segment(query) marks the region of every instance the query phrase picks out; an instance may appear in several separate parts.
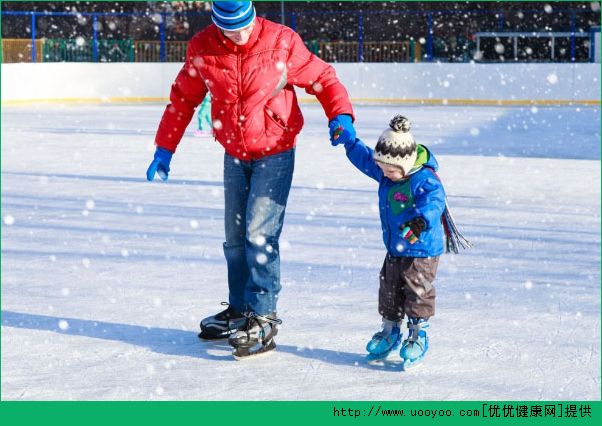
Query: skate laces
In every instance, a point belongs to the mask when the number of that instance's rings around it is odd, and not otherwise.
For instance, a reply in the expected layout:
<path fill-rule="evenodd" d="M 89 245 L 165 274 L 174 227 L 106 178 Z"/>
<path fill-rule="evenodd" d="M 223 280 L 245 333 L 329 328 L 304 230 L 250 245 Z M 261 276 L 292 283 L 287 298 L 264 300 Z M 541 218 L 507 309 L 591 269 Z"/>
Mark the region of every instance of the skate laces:
<path fill-rule="evenodd" d="M 260 329 L 264 330 L 265 325 L 260 322 L 261 320 L 273 327 L 273 325 L 282 323 L 283 322 L 279 319 L 264 315 L 261 315 L 254 312 L 248 312 L 241 314 L 247 319 L 245 326 L 247 335 L 250 336 L 251 332 L 253 328 L 255 322 Z"/>
<path fill-rule="evenodd" d="M 409 344 L 417 343 L 421 348 L 424 345 L 418 340 L 420 336 L 420 332 L 421 330 L 429 328 L 429 324 L 427 320 L 414 318 L 409 318 L 407 325 L 409 330 L 407 341 L 408 345 Z M 423 333 L 423 337 L 427 337 L 425 333 Z"/>
<path fill-rule="evenodd" d="M 282 319 L 275 318 L 265 315 L 261 315 L 254 312 L 247 312 L 242 315 L 248 319 L 260 319 L 271 324 L 278 324 L 278 325 L 282 323 Z"/>
<path fill-rule="evenodd" d="M 225 319 L 228 320 L 233 316 L 235 316 L 234 314 L 238 313 L 236 309 L 231 305 L 227 302 L 222 302 L 220 303 L 222 306 L 226 306 L 228 307 L 224 310 L 215 315 L 216 319 L 218 317 L 224 317 L 225 315 Z"/>
<path fill-rule="evenodd" d="M 226 310 L 225 310 L 221 312 L 225 312 L 224 313 L 229 311 L 233 309 L 229 303 L 224 301 L 223 300 L 220 304 L 227 307 Z"/>
<path fill-rule="evenodd" d="M 395 331 L 399 336 L 400 332 L 399 324 L 395 322 L 383 320 L 382 330 L 381 330 L 374 334 L 373 339 L 377 339 L 384 340 L 389 344 L 391 340 L 395 335 Z"/>

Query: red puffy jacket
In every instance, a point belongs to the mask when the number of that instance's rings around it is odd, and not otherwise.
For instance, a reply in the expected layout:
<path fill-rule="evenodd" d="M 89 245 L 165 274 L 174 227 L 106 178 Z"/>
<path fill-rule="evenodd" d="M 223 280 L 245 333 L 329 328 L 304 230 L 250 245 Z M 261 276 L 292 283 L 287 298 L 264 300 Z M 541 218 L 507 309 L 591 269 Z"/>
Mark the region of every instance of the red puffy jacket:
<path fill-rule="evenodd" d="M 337 79 L 334 68 L 309 52 L 298 34 L 289 28 L 258 17 L 249 40 L 244 46 L 238 46 L 224 36 L 220 30 L 213 24 L 195 35 L 188 44 L 186 61 L 171 88 L 170 102 L 163 115 L 155 139 L 156 145 L 174 152 L 194 114 L 194 110 L 203 101 L 208 89 L 212 97 L 211 109 L 215 137 L 230 155 L 242 160 L 256 159 L 290 149 L 295 145 L 295 139 L 303 125 L 303 118 L 297 100 L 293 85 L 304 88 L 308 94 L 315 95 L 323 107 L 329 120 L 342 113 L 353 115 L 352 107 L 345 89 Z"/>

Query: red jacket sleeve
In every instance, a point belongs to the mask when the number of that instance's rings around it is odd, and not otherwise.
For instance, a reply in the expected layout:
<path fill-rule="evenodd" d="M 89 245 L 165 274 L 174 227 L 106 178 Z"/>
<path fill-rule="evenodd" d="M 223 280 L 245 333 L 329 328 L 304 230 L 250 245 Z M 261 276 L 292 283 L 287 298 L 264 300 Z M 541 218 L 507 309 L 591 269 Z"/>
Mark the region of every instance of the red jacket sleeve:
<path fill-rule="evenodd" d="M 308 94 L 315 95 L 322 106 L 329 120 L 340 114 L 350 114 L 354 120 L 353 109 L 347 92 L 345 88 L 340 82 L 337 77 L 334 68 L 313 54 L 307 49 L 300 36 L 296 33 L 291 31 L 290 51 L 287 65 L 288 83 L 304 88 Z"/>
<path fill-rule="evenodd" d="M 164 112 L 157 131 L 155 139 L 155 145 L 174 152 L 194 114 L 195 108 L 202 102 L 208 91 L 204 82 L 193 64 L 194 54 L 194 39 L 188 44 L 187 51 L 186 60 L 175 81 L 171 88 L 170 97 L 170 104 L 168 104 Z"/>

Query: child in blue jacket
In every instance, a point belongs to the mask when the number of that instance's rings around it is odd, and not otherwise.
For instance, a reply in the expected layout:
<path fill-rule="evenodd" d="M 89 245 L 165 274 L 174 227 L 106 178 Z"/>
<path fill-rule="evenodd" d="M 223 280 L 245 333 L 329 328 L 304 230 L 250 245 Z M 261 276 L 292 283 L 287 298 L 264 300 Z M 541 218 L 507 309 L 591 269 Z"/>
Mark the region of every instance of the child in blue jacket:
<path fill-rule="evenodd" d="M 385 358 L 402 344 L 399 352 L 405 369 L 421 361 L 427 352 L 429 341 L 427 333 L 430 317 L 434 315 L 436 291 L 433 285 L 435 278 L 440 255 L 444 252 L 443 227 L 450 228 L 456 239 L 448 242 L 448 248 L 457 252 L 457 245 L 467 243 L 456 230 L 446 208 L 446 195 L 442 184 L 435 172 L 439 166 L 436 159 L 426 147 L 416 144 L 411 132 L 408 118 L 398 115 L 392 118 L 388 127 L 380 136 L 374 150 L 344 132 L 332 141 L 333 145 L 344 143 L 348 159 L 361 171 L 378 182 L 379 207 L 383 238 L 387 253 L 380 275 L 379 302 L 378 308 L 383 322 L 382 329 L 375 334 L 367 345 L 369 361 Z M 402 320 L 407 315 L 408 336 L 402 341 Z"/>
<path fill-rule="evenodd" d="M 198 129 L 194 132 L 195 136 L 202 136 L 211 135 L 213 127 L 211 116 L 211 96 L 208 92 L 200 105 L 197 112 Z"/>

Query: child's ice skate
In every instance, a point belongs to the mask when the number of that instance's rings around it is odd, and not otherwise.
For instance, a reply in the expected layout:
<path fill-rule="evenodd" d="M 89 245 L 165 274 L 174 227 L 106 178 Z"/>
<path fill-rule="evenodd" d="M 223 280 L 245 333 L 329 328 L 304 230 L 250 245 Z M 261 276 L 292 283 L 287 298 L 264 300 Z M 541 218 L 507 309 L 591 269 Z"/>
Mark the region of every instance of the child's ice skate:
<path fill-rule="evenodd" d="M 375 334 L 367 344 L 366 349 L 369 353 L 367 356 L 367 362 L 376 362 L 386 359 L 391 353 L 396 351 L 401 342 L 402 336 L 400 329 L 400 322 L 391 321 L 383 318 L 383 329 Z"/>
<path fill-rule="evenodd" d="M 426 329 L 430 328 L 427 319 L 413 317 L 409 317 L 407 324 L 409 331 L 408 337 L 404 340 L 399 353 L 403 363 L 403 369 L 406 370 L 420 363 L 423 359 L 428 350 L 429 343 Z"/>

